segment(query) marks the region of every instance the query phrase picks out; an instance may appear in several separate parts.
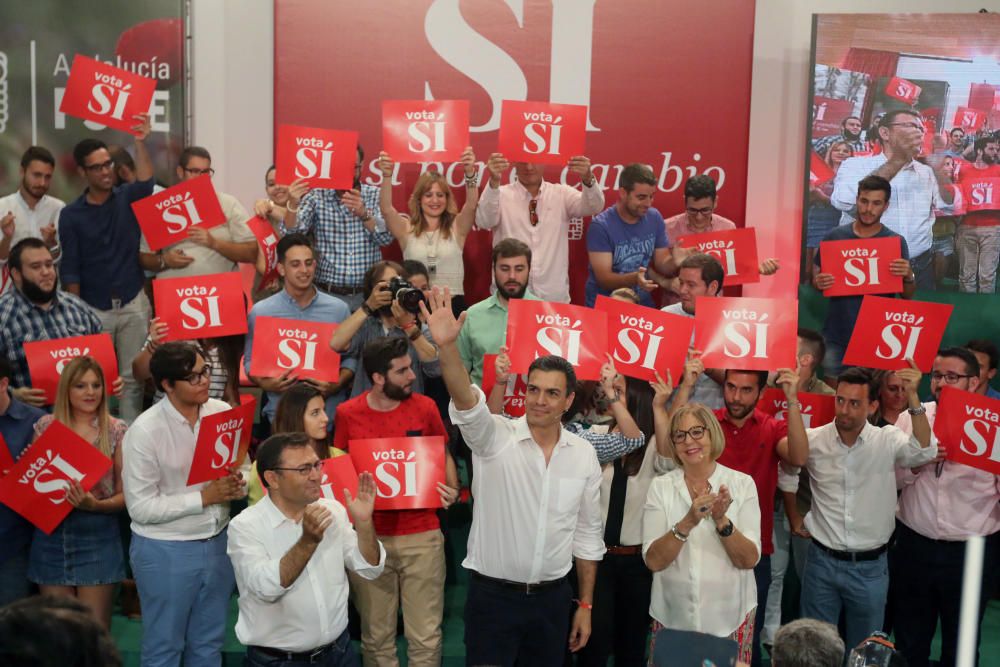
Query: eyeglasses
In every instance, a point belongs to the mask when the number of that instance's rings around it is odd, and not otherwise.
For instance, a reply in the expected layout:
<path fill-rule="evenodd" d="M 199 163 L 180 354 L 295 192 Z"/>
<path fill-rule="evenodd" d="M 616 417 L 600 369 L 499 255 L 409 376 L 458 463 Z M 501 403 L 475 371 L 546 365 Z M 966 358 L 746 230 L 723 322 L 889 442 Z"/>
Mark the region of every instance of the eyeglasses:
<path fill-rule="evenodd" d="M 962 379 L 974 377 L 974 375 L 964 374 L 959 374 L 951 372 L 943 373 L 937 372 L 933 372 L 929 375 L 933 381 L 940 381 L 943 379 L 946 384 L 953 385 L 958 383 Z"/>
<path fill-rule="evenodd" d="M 91 165 L 84 166 L 84 168 L 87 172 L 94 173 L 106 170 L 111 170 L 115 167 L 115 163 L 112 159 L 102 163 Z"/>
<path fill-rule="evenodd" d="M 321 472 L 323 467 L 323 460 L 319 460 L 312 464 L 307 464 L 296 467 L 278 467 L 272 468 L 272 470 L 283 471 L 293 471 L 304 477 L 308 476 L 311 472 Z"/>
<path fill-rule="evenodd" d="M 706 427 L 701 426 L 697 426 L 687 430 L 677 430 L 672 433 L 671 436 L 672 441 L 676 444 L 682 444 L 689 435 L 693 441 L 699 441 L 703 438 L 707 430 Z"/>
<path fill-rule="evenodd" d="M 201 169 L 191 169 L 184 167 L 181 168 L 185 173 L 199 175 L 209 175 L 210 177 L 214 176 L 215 171 L 213 168 Z"/>
<path fill-rule="evenodd" d="M 180 379 L 193 385 L 197 385 L 208 380 L 212 372 L 212 368 L 210 365 L 206 364 L 200 372 L 193 373 Z"/>
<path fill-rule="evenodd" d="M 710 217 L 714 211 L 714 207 L 706 207 L 697 209 L 689 207 L 686 210 L 688 214 L 697 216 Z"/>
<path fill-rule="evenodd" d="M 919 130 L 922 133 L 926 131 L 926 129 L 922 124 L 916 123 L 910 122 L 912 123 L 890 123 L 889 126 L 892 127 L 902 127 Z"/>
<path fill-rule="evenodd" d="M 537 199 L 531 199 L 529 203 L 529 214 L 530 222 L 532 226 L 537 226 L 539 222 L 539 218 L 537 212 Z"/>

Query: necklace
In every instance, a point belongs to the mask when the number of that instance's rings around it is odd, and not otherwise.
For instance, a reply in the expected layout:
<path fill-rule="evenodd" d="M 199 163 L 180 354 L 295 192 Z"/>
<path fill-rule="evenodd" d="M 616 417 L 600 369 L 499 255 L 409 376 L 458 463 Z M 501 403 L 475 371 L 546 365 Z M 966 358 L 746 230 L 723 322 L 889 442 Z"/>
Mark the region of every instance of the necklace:
<path fill-rule="evenodd" d="M 684 479 L 692 499 L 697 498 L 703 495 L 710 493 L 712 489 L 712 486 L 709 480 L 704 480 L 704 488 L 699 490 L 695 483 L 686 476 Z"/>

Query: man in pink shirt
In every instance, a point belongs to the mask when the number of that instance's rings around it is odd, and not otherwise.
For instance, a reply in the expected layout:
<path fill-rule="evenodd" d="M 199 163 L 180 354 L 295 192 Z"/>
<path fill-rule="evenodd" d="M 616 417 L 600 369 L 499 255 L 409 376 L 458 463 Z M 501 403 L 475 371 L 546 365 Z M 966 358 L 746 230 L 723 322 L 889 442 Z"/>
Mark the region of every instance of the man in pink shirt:
<path fill-rule="evenodd" d="M 939 442 L 937 459 L 918 468 L 897 470 L 897 482 L 901 489 L 895 538 L 890 554 L 894 627 L 896 646 L 911 667 L 928 666 L 931 644 L 939 618 L 942 626 L 941 667 L 955 666 L 966 539 L 973 536 L 986 536 L 986 551 L 979 619 L 981 625 L 990 592 L 999 576 L 994 566 L 1000 545 L 1000 476 L 947 460 L 945 449 Z M 932 426 L 940 391 L 945 386 L 975 392 L 979 383 L 979 364 L 974 353 L 964 348 L 949 348 L 938 351 L 931 375 L 931 391 L 936 402 L 923 403 Z M 895 425 L 910 433 L 910 414 L 904 411 Z"/>
<path fill-rule="evenodd" d="M 714 213 L 718 200 L 715 180 L 706 175 L 696 175 L 687 180 L 684 187 L 685 211 L 665 220 L 667 235 L 672 245 L 682 236 L 713 231 L 736 229 L 736 224 L 730 220 Z"/>
<path fill-rule="evenodd" d="M 592 173 L 590 160 L 583 156 L 572 157 L 568 162 L 569 171 L 579 175 L 583 190 L 560 183 L 549 183 L 544 180 L 544 165 L 515 162 L 516 181 L 501 187 L 501 177 L 511 164 L 499 153 L 492 153 L 487 163 L 490 179 L 480 198 L 476 214 L 476 223 L 479 228 L 493 230 L 493 246 L 507 238 L 515 238 L 527 244 L 532 250 L 534 260 L 530 278 L 529 290 L 541 300 L 566 303 L 570 301 L 568 247 L 570 220 L 599 213 L 605 206 L 604 196 Z"/>

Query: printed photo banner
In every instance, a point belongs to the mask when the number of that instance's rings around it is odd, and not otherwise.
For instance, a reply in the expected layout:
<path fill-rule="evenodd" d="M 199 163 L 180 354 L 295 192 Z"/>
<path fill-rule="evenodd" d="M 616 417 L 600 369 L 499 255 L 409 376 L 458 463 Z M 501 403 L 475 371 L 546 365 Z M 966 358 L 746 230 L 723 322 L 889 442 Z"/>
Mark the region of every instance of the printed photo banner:
<path fill-rule="evenodd" d="M 899 237 L 859 239 L 833 241 L 824 241 L 820 243 L 820 260 L 823 273 L 828 273 L 834 276 L 834 285 L 823 292 L 826 297 L 871 294 L 881 294 L 900 293 L 903 289 L 903 280 L 901 276 L 892 275 L 889 270 L 892 261 L 901 258 L 901 241 Z"/>
<path fill-rule="evenodd" d="M 759 282 L 760 278 L 755 228 L 750 227 L 688 235 L 677 239 L 677 245 L 714 256 L 720 261 L 724 271 L 723 285 L 727 287 L 737 285 Z"/>
<path fill-rule="evenodd" d="M 339 379 L 340 355 L 331 349 L 329 343 L 338 324 L 268 317 L 256 317 L 251 352 L 250 375 L 260 377 L 278 377 L 291 370 L 293 375 L 301 379 L 309 378 L 333 383 Z"/>
<path fill-rule="evenodd" d="M 706 368 L 753 370 L 775 370 L 779 368 L 795 368 L 797 344 L 797 301 L 790 299 L 779 299 L 736 297 L 700 297 L 696 300 L 695 315 L 695 348 L 702 351 L 702 360 Z"/>
<path fill-rule="evenodd" d="M 866 295 L 863 300 L 843 361 L 845 366 L 858 366 L 889 370 L 897 370 L 908 367 L 906 358 L 912 358 L 923 373 L 930 371 L 953 309 L 953 305 Z"/>
<path fill-rule="evenodd" d="M 277 269 L 277 250 L 278 236 L 270 222 L 259 216 L 254 216 L 248 220 L 247 224 L 257 241 L 259 250 L 263 255 L 265 262 L 265 272 L 260 281 L 260 289 L 267 289 L 278 280 L 279 276 Z"/>
<path fill-rule="evenodd" d="M 108 333 L 31 342 L 23 344 L 33 389 L 44 389 L 46 396 L 46 404 L 50 406 L 54 402 L 60 376 L 66 364 L 78 357 L 88 355 L 94 358 L 102 369 L 109 394 L 112 386 L 119 378 L 118 363 L 112 339 Z"/>
<path fill-rule="evenodd" d="M 382 126 L 383 148 L 397 163 L 407 163 L 427 161 L 457 161 L 469 143 L 469 100 L 387 100 L 382 102 Z"/>
<path fill-rule="evenodd" d="M 49 535 L 74 508 L 65 497 L 71 480 L 79 482 L 85 491 L 90 491 L 111 468 L 114 462 L 93 445 L 79 436 L 61 422 L 53 421 L 41 436 L 23 452 L 17 462 L 0 481 L 0 501 Z"/>
<path fill-rule="evenodd" d="M 567 359 L 574 367 L 579 380 L 600 380 L 600 369 L 605 361 L 608 348 L 606 313 L 585 307 L 558 303 L 519 299 L 512 299 L 508 307 L 508 324 L 506 338 L 511 364 L 511 373 L 527 373 L 530 364 L 538 357 L 552 354 Z"/>
<path fill-rule="evenodd" d="M 940 443 L 947 449 L 947 459 L 996 475 L 1000 475 L 1000 401 L 975 393 L 946 386 L 942 389 L 933 426 L 933 430 Z"/>
<path fill-rule="evenodd" d="M 594 309 L 607 314 L 607 342 L 617 370 L 624 375 L 648 381 L 655 380 L 654 370 L 666 381 L 668 369 L 675 384 L 680 382 L 694 327 L 694 319 L 598 295 Z"/>
<path fill-rule="evenodd" d="M 377 494 L 375 510 L 383 510 L 440 508 L 441 502 L 436 483 L 445 481 L 446 440 L 439 436 L 349 440 L 349 456 L 358 474 L 369 471 L 375 479 Z"/>
<path fill-rule="evenodd" d="M 233 272 L 188 277 L 168 278 L 157 278 L 152 281 L 155 308 L 158 318 L 168 326 L 166 341 L 212 338 L 247 333 L 247 314 L 241 273 Z"/>
<path fill-rule="evenodd" d="M 502 104 L 498 143 L 498 149 L 509 162 L 524 162 L 540 164 L 565 165 L 570 157 L 585 155 L 587 114 L 589 109 L 584 105 L 554 104 L 544 102 L 503 100 Z"/>
<path fill-rule="evenodd" d="M 252 395 L 241 395 L 241 405 L 237 407 L 202 418 L 187 482 L 189 486 L 225 477 L 232 469 L 243 464 L 251 439 L 256 402 Z"/>
<path fill-rule="evenodd" d="M 133 116 L 149 112 L 156 86 L 156 80 L 77 54 L 74 59 L 59 108 L 60 112 L 86 120 L 93 121 L 112 128 L 127 132 L 137 123 Z"/>
<path fill-rule="evenodd" d="M 527 389 L 527 373 L 517 374 L 511 373 L 505 386 L 504 401 L 504 413 L 511 417 L 517 418 L 525 415 L 525 397 Z M 481 387 L 488 398 L 491 391 L 496 382 L 496 375 L 495 362 L 498 354 L 484 354 Z"/>
<path fill-rule="evenodd" d="M 209 175 L 203 175 L 183 182 L 130 204 L 151 251 L 157 251 L 187 239 L 189 228 L 196 226 L 207 229 L 226 223 L 226 217 Z"/>
<path fill-rule="evenodd" d="M 832 422 L 835 416 L 835 396 L 815 393 L 799 392 L 796 397 L 801 404 L 800 412 L 805 428 L 815 428 Z M 783 390 L 779 388 L 768 388 L 762 394 L 757 407 L 762 411 L 780 420 L 787 420 L 788 402 Z"/>
<path fill-rule="evenodd" d="M 306 179 L 312 188 L 323 188 L 349 190 L 355 186 L 355 166 L 357 159 L 358 132 L 289 125 L 280 125 L 277 134 L 276 161 L 276 178 L 279 183 L 287 185 L 300 178 Z"/>

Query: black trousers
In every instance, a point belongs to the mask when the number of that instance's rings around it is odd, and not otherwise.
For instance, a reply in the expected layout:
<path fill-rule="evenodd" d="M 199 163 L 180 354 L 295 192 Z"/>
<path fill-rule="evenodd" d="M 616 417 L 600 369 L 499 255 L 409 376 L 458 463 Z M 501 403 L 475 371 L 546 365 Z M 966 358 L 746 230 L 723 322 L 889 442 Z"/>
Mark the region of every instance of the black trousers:
<path fill-rule="evenodd" d="M 910 667 L 928 667 L 931 645 L 939 618 L 942 627 L 941 667 L 955 666 L 965 550 L 965 542 L 947 542 L 928 539 L 897 521 L 896 541 L 892 548 L 896 551 L 895 571 L 896 581 L 893 590 L 893 621 L 897 649 L 904 655 Z M 979 619 L 981 625 L 989 597 L 997 581 L 996 567 L 999 533 L 987 538 Z"/>
<path fill-rule="evenodd" d="M 607 553 L 598 566 L 594 595 L 592 618 L 592 633 L 587 645 L 577 654 L 577 667 L 606 667 L 610 655 L 614 655 L 615 667 L 642 667 L 646 664 L 645 657 L 650 621 L 648 611 L 650 605 L 652 574 L 643 561 L 641 554 L 629 555 L 615 555 Z"/>
<path fill-rule="evenodd" d="M 567 579 L 558 584 L 528 594 L 484 579 L 470 571 L 468 594 L 465 611 L 465 634 L 466 664 L 470 666 L 527 666 L 550 667 L 561 664 L 568 643 L 570 610 L 573 604 L 571 587 Z"/>

